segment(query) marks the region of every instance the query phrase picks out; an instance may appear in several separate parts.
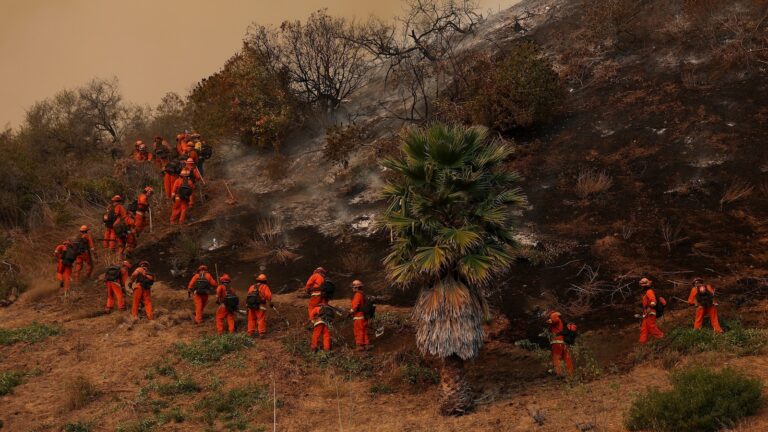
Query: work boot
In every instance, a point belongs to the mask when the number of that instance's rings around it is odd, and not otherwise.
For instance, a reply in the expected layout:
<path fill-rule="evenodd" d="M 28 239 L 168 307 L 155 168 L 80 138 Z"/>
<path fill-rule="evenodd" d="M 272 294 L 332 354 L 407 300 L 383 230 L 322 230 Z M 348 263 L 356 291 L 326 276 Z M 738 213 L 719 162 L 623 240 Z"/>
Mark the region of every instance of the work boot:
<path fill-rule="evenodd" d="M 366 350 L 370 350 L 375 346 L 371 344 L 368 345 L 367 344 L 365 348 Z"/>

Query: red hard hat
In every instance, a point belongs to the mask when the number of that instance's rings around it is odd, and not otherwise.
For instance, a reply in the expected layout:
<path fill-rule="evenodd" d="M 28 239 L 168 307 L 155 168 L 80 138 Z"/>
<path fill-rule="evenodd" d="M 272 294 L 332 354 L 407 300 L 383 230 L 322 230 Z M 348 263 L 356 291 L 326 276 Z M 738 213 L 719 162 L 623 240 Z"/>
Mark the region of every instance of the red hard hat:
<path fill-rule="evenodd" d="M 198 267 L 197 271 L 207 271 L 208 269 L 208 267 L 207 266 L 203 264 Z"/>
<path fill-rule="evenodd" d="M 267 276 L 264 274 L 259 274 L 257 278 L 257 281 L 262 282 L 267 282 Z"/>
<path fill-rule="evenodd" d="M 229 275 L 227 274 L 223 274 L 220 278 L 220 282 L 225 283 L 231 282 L 231 279 Z"/>
<path fill-rule="evenodd" d="M 118 202 L 122 200 L 121 196 L 117 195 L 116 195 L 111 198 L 112 203 L 113 202 Z"/>
<path fill-rule="evenodd" d="M 696 285 L 699 283 L 703 283 L 704 281 L 705 280 L 701 277 L 695 277 L 693 280 L 693 284 Z"/>
<path fill-rule="evenodd" d="M 144 188 L 144 192 L 147 193 L 152 193 L 154 189 L 150 186 L 148 186 Z"/>
<path fill-rule="evenodd" d="M 79 230 L 81 231 L 79 232 L 87 232 L 88 230 L 88 226 L 86 225 L 82 225 Z"/>
<path fill-rule="evenodd" d="M 137 140 L 136 143 L 137 146 L 143 145 L 145 143 L 141 140 Z"/>
<path fill-rule="evenodd" d="M 639 282 L 640 286 L 647 287 L 647 286 L 651 286 L 652 284 L 651 280 L 645 277 L 643 277 Z"/>

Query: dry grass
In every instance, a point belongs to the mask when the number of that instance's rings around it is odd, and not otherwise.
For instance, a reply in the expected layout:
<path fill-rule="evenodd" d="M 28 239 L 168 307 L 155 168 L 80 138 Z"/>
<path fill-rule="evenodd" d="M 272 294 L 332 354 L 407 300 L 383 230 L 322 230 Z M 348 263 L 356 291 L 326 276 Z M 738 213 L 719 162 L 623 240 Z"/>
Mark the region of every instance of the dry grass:
<path fill-rule="evenodd" d="M 374 262 L 367 253 L 359 252 L 349 252 L 342 256 L 341 264 L 344 272 L 356 275 L 364 273 L 370 270 L 374 267 Z"/>
<path fill-rule="evenodd" d="M 720 207 L 722 211 L 725 205 L 741 200 L 750 196 L 754 190 L 754 186 L 747 182 L 742 180 L 736 180 L 726 187 L 720 200 Z"/>
<path fill-rule="evenodd" d="M 301 256 L 295 252 L 293 247 L 289 245 L 280 219 L 272 217 L 259 220 L 256 225 L 256 229 L 247 245 L 248 249 L 247 255 L 251 258 L 272 263 L 287 264 L 300 258 Z"/>
<path fill-rule="evenodd" d="M 64 407 L 66 411 L 72 411 L 80 409 L 87 405 L 98 395 L 98 391 L 93 383 L 85 377 L 81 375 L 78 375 L 64 382 Z"/>
<path fill-rule="evenodd" d="M 587 198 L 590 196 L 598 194 L 607 190 L 613 185 L 613 178 L 604 171 L 588 170 L 584 169 L 578 175 L 576 181 L 575 190 L 578 196 L 582 198 Z"/>
<path fill-rule="evenodd" d="M 688 237 L 681 237 L 682 226 L 681 222 L 676 225 L 670 221 L 665 219 L 661 221 L 660 226 L 660 230 L 663 240 L 662 245 L 666 247 L 670 254 L 674 246 L 688 239 Z"/>

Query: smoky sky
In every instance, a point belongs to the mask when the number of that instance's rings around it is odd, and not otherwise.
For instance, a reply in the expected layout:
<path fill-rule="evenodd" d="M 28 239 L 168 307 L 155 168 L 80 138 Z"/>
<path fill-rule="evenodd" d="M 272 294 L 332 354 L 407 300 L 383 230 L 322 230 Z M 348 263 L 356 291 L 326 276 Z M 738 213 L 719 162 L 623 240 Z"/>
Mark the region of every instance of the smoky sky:
<path fill-rule="evenodd" d="M 303 19 L 313 11 L 326 7 L 331 14 L 364 20 L 373 13 L 387 20 L 403 12 L 400 0 L 0 0 L 0 126 L 17 126 L 23 119 L 25 110 L 34 102 L 51 96 L 59 90 L 79 86 L 96 77 L 118 77 L 125 100 L 154 106 L 166 92 L 171 91 L 184 95 L 196 81 L 215 72 L 240 46 L 249 23 L 276 24 L 288 19 Z M 483 10 L 494 10 L 516 2 L 512 0 L 481 0 Z"/>

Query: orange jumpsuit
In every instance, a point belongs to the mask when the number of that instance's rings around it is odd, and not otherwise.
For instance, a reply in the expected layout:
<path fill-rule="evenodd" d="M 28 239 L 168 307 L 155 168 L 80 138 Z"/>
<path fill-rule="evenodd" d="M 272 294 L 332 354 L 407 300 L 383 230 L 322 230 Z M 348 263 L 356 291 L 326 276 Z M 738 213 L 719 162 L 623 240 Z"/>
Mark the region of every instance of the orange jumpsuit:
<path fill-rule="evenodd" d="M 103 239 L 103 247 L 112 250 L 114 250 L 116 246 L 116 236 L 114 230 L 114 223 L 112 228 L 105 227 Z M 119 203 L 114 203 L 107 208 L 107 212 L 113 209 L 116 216 L 115 224 L 119 222 L 121 218 L 126 217 L 127 213 L 125 208 Z"/>
<path fill-rule="evenodd" d="M 193 164 L 186 163 L 185 167 L 190 173 L 190 180 L 195 184 L 202 181 L 202 177 L 197 167 Z M 191 194 L 189 202 L 189 208 L 191 209 L 195 202 L 195 198 L 194 194 Z"/>
<path fill-rule="evenodd" d="M 224 324 L 226 319 L 228 327 L 228 332 L 231 334 L 235 332 L 235 313 L 229 311 L 224 304 L 225 298 L 228 294 L 235 294 L 234 289 L 228 285 L 222 284 L 217 287 L 216 294 L 217 302 L 220 306 L 217 310 L 215 318 L 216 320 L 216 324 L 217 334 L 221 335 L 224 331 Z"/>
<path fill-rule="evenodd" d="M 267 331 L 266 316 L 266 308 L 265 304 L 272 302 L 272 294 L 268 285 L 264 283 L 258 283 L 249 287 L 248 294 L 250 294 L 257 290 L 261 299 L 261 303 L 258 309 L 254 309 L 248 308 L 247 322 L 248 324 L 248 334 L 252 336 L 256 333 L 257 329 L 259 335 L 265 335 Z"/>
<path fill-rule="evenodd" d="M 690 292 L 688 302 L 691 305 L 696 305 L 696 313 L 694 325 L 694 329 L 701 329 L 703 324 L 704 316 L 709 316 L 713 330 L 717 333 L 723 333 L 723 329 L 720 327 L 716 306 L 714 303 L 710 306 L 703 306 L 698 304 L 696 300 L 698 289 L 698 287 L 693 287 Z M 714 288 L 710 285 L 706 285 L 706 289 L 710 294 L 714 296 Z"/>
<path fill-rule="evenodd" d="M 143 302 L 146 315 L 147 315 L 148 320 L 153 320 L 153 312 L 151 298 L 151 289 L 144 287 L 141 283 L 137 283 L 134 287 L 132 307 L 131 314 L 134 319 L 138 318 L 139 303 Z M 131 276 L 131 281 L 136 281 L 138 277 L 147 273 L 143 267 L 138 267 Z"/>
<path fill-rule="evenodd" d="M 203 321 L 203 312 L 208 300 L 208 293 L 199 293 L 193 292 L 193 296 L 195 308 L 195 323 L 200 325 Z M 202 277 L 208 281 L 210 288 L 216 287 L 218 284 L 208 271 L 200 271 L 191 278 L 188 284 L 188 290 L 192 292 L 195 288 L 195 283 Z"/>
<path fill-rule="evenodd" d="M 135 233 L 135 219 L 130 215 L 132 214 L 128 214 L 120 221 L 125 223 L 128 228 L 128 233 L 123 237 L 117 237 L 118 247 L 118 253 L 124 256 L 128 255 L 135 249 L 137 245 Z"/>
<path fill-rule="evenodd" d="M 565 362 L 568 375 L 573 377 L 574 369 L 571 355 L 562 335 L 561 334 L 564 329 L 564 324 L 558 315 L 553 315 L 550 317 L 549 330 L 552 335 L 550 342 L 551 346 L 551 356 L 555 372 L 558 376 L 562 375 L 561 361 Z"/>
<path fill-rule="evenodd" d="M 167 199 L 172 199 L 172 191 L 175 181 L 180 177 L 176 174 L 170 173 L 168 170 L 167 162 L 163 167 L 163 171 L 164 175 L 163 182 L 164 191 Z"/>
<path fill-rule="evenodd" d="M 324 351 L 330 351 L 331 347 L 331 339 L 328 324 L 320 317 L 321 306 L 315 306 L 310 312 L 310 318 L 313 322 L 314 327 L 311 342 L 311 349 L 314 351 L 318 349 L 320 339 L 322 336 L 323 346 Z"/>
<path fill-rule="evenodd" d="M 93 238 L 90 233 L 81 234 L 79 239 L 87 246 L 87 250 L 78 256 L 75 263 L 75 279 L 79 282 L 83 264 L 85 264 L 87 268 L 86 274 L 86 278 L 90 278 L 92 274 L 93 268 L 92 255 L 94 251 L 95 247 Z"/>
<path fill-rule="evenodd" d="M 165 139 L 158 145 L 157 141 L 154 142 L 154 146 L 153 150 L 154 160 L 158 168 L 162 169 L 165 165 L 169 159 L 171 155 L 171 151 L 167 141 Z M 160 150 L 160 154 L 158 154 L 158 150 Z"/>
<path fill-rule="evenodd" d="M 105 311 L 110 312 L 114 308 L 115 300 L 117 300 L 118 309 L 122 311 L 126 310 L 125 300 L 124 298 L 123 291 L 128 275 L 128 269 L 121 266 L 120 271 L 120 278 L 118 282 L 106 281 L 107 294 L 108 294 Z"/>
<path fill-rule="evenodd" d="M 192 189 L 194 195 L 195 183 L 188 179 L 178 178 L 175 182 L 172 189 L 172 198 L 174 203 L 170 219 L 170 224 L 173 225 L 178 219 L 178 224 L 183 224 L 186 220 L 186 214 L 190 206 L 191 196 L 189 200 L 182 199 L 176 194 L 185 180 Z"/>
<path fill-rule="evenodd" d="M 135 214 L 135 226 L 136 236 L 140 235 L 143 231 L 148 223 L 148 213 L 150 205 L 149 198 L 146 193 L 140 193 L 137 199 L 137 210 Z"/>
<path fill-rule="evenodd" d="M 186 147 L 186 143 L 188 139 L 188 135 L 186 134 L 181 134 L 177 137 L 176 150 L 179 156 L 183 155 L 185 152 Z"/>
<path fill-rule="evenodd" d="M 325 280 L 324 276 L 319 272 L 314 272 L 306 282 L 305 289 L 310 295 L 308 306 L 308 311 L 311 321 L 312 319 L 311 314 L 313 309 L 322 304 L 328 304 L 327 299 L 324 299 L 321 294 L 320 288 L 323 284 Z"/>
<path fill-rule="evenodd" d="M 352 298 L 351 307 L 353 315 L 353 329 L 356 346 L 359 348 L 366 348 L 370 343 L 367 328 L 368 330 L 368 320 L 366 319 L 362 310 L 365 304 L 365 295 L 360 291 L 355 291 Z"/>
<path fill-rule="evenodd" d="M 131 158 L 135 161 L 143 162 L 145 161 L 149 161 L 153 160 L 153 155 L 145 147 L 143 151 L 138 148 L 135 148 L 131 156 Z"/>
<path fill-rule="evenodd" d="M 64 263 L 63 258 L 65 252 L 68 246 L 61 244 L 55 248 L 54 255 L 57 259 L 57 273 L 56 278 L 60 283 L 60 287 L 64 288 L 63 289 L 65 294 L 67 294 L 70 288 L 72 271 L 72 264 Z"/>
<path fill-rule="evenodd" d="M 642 298 L 643 316 L 639 341 L 642 345 L 648 342 L 649 335 L 657 339 L 662 339 L 664 336 L 663 332 L 659 329 L 656 323 L 656 313 L 655 308 L 657 299 L 653 289 L 648 289 Z"/>

